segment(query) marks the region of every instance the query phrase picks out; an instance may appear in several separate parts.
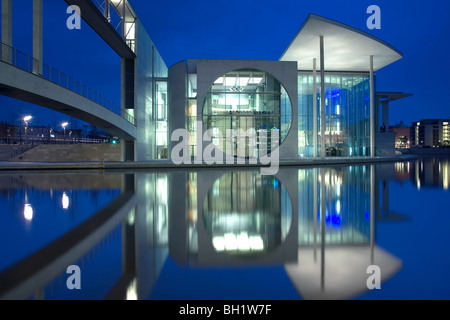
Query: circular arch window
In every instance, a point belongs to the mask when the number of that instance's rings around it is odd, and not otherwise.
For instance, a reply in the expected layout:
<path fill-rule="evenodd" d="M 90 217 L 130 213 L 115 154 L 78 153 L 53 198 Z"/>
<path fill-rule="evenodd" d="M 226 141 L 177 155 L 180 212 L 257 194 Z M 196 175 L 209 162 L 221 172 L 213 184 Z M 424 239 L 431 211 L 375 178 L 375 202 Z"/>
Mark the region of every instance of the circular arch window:
<path fill-rule="evenodd" d="M 203 107 L 203 123 L 205 130 L 209 130 L 212 143 L 223 152 L 232 156 L 249 158 L 253 157 L 257 158 L 271 152 L 272 148 L 276 147 L 284 141 L 290 129 L 292 120 L 292 111 L 291 102 L 285 89 L 277 79 L 268 73 L 255 70 L 238 70 L 229 72 L 215 80 L 206 95 Z"/>

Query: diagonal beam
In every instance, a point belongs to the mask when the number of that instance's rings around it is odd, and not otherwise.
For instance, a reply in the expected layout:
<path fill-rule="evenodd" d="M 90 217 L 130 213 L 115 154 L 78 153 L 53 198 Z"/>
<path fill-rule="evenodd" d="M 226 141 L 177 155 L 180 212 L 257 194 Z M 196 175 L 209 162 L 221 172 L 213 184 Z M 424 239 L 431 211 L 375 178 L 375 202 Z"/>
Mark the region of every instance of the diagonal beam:
<path fill-rule="evenodd" d="M 64 0 L 69 5 L 75 5 L 79 7 L 81 12 L 81 16 L 86 23 L 115 51 L 120 57 L 128 59 L 135 59 L 136 55 L 126 43 L 122 37 L 114 28 L 108 21 L 103 14 L 97 8 L 92 1 L 88 0 Z"/>

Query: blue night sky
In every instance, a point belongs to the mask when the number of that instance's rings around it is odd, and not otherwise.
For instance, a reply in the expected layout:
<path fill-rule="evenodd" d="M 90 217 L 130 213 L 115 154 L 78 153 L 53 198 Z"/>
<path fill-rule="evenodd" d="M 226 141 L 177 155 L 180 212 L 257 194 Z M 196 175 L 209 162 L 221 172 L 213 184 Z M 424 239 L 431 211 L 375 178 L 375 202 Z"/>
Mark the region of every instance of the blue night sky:
<path fill-rule="evenodd" d="M 450 72 L 447 54 L 450 48 L 448 37 L 450 30 L 450 2 L 440 0 L 398 1 L 376 0 L 346 0 L 336 1 L 326 0 L 310 1 L 288 0 L 271 1 L 263 0 L 245 0 L 234 2 L 220 0 L 210 1 L 167 0 L 163 1 L 130 0 L 133 6 L 168 67 L 182 60 L 193 58 L 278 60 L 310 12 L 338 21 L 367 32 L 391 44 L 403 53 L 404 58 L 377 72 L 377 91 L 399 91 L 413 93 L 414 96 L 391 104 L 390 126 L 402 120 L 409 126 L 411 122 L 427 118 L 450 118 L 450 109 L 444 97 L 449 85 L 447 77 Z M 120 57 L 82 20 L 82 30 L 68 30 L 65 23 L 69 16 L 66 12 L 67 4 L 62 0 L 44 0 L 44 62 L 80 81 L 116 103 L 120 104 Z M 33 114 L 33 125 L 53 125 L 69 120 L 74 128 L 81 122 L 43 108 L 0 96 L 0 120 L 17 122 L 25 114 Z M 32 54 L 32 0 L 23 1 L 13 0 L 13 47 L 28 54 Z M 374 4 L 381 8 L 381 30 L 370 30 L 366 27 L 367 7 Z"/>

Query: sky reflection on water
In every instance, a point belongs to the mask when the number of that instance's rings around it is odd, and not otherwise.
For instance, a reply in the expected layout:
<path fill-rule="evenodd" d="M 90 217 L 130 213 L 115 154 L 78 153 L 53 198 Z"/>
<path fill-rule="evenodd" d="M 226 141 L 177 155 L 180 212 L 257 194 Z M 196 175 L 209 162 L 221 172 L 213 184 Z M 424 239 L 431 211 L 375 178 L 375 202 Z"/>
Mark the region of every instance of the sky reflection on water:
<path fill-rule="evenodd" d="M 450 266 L 448 225 L 450 221 L 448 195 L 450 160 L 446 158 L 426 158 L 404 163 L 392 163 L 376 165 L 305 168 L 282 168 L 276 176 L 262 176 L 255 170 L 229 171 L 212 170 L 159 172 L 139 172 L 135 174 L 1 175 L 3 188 L 0 192 L 1 226 L 0 296 L 4 298 L 33 299 L 199 299 L 274 299 L 450 299 L 450 280 L 446 273 Z M 72 264 L 80 265 L 82 290 L 68 290 L 66 267 Z M 381 267 L 381 290 L 367 290 L 367 267 L 374 264 Z"/>

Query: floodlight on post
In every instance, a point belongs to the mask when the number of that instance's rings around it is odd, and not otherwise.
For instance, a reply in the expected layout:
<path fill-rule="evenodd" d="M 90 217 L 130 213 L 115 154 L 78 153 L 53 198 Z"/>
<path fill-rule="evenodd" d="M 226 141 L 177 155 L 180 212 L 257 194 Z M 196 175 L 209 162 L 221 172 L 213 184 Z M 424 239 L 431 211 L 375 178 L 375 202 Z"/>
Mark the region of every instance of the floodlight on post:
<path fill-rule="evenodd" d="M 65 138 L 66 134 L 65 133 L 66 127 L 68 124 L 68 122 L 64 122 L 60 125 L 63 127 L 64 133 L 64 144 L 65 142 Z"/>
<path fill-rule="evenodd" d="M 25 134 L 26 138 L 25 143 L 28 144 L 28 139 L 27 134 L 28 124 L 30 120 L 31 122 L 32 116 L 28 115 L 23 118 L 23 120 L 25 124 Z"/>

